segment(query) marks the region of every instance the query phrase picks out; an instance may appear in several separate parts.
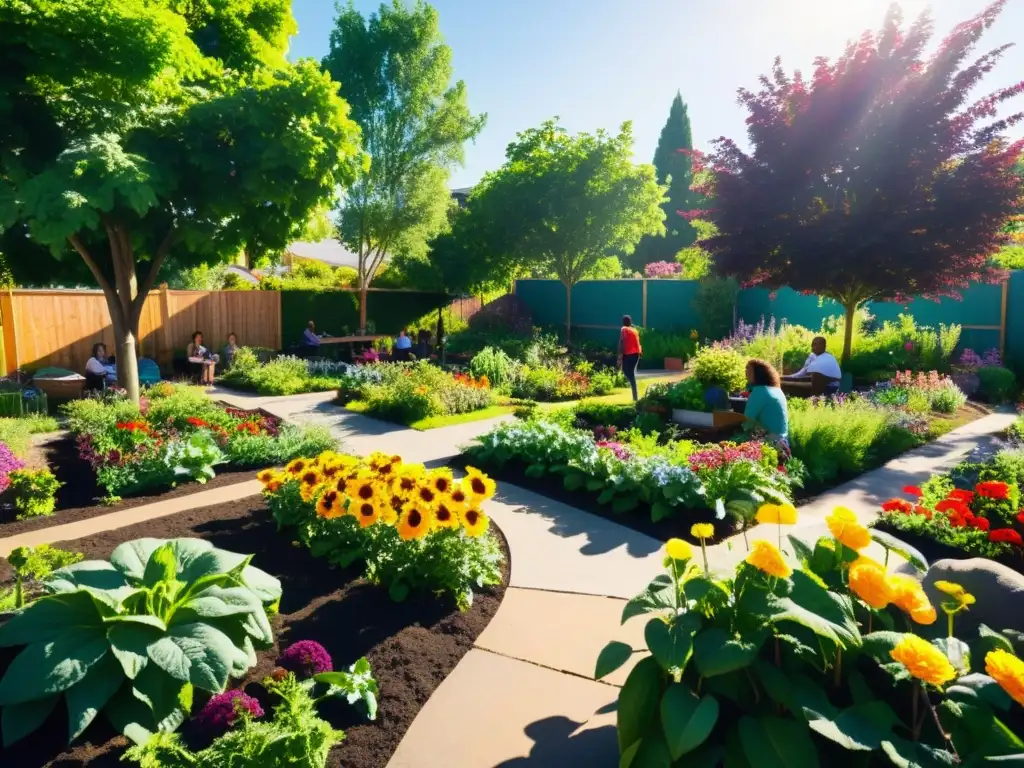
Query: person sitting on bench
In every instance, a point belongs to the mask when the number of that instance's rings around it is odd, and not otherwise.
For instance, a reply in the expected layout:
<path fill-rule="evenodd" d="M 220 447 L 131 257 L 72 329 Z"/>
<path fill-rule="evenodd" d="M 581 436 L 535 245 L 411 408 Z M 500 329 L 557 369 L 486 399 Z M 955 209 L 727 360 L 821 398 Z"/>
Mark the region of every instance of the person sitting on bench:
<path fill-rule="evenodd" d="M 106 349 L 104 343 L 95 343 L 92 349 L 92 356 L 87 362 L 85 368 L 86 390 L 91 391 L 102 391 L 105 387 L 105 383 L 108 371 L 108 357 L 106 353 Z"/>
<path fill-rule="evenodd" d="M 838 360 L 826 348 L 827 343 L 825 337 L 817 336 L 812 341 L 812 351 L 802 368 L 794 374 L 783 377 L 786 382 L 798 382 L 805 381 L 810 382 L 812 375 L 817 374 L 824 377 L 826 382 L 825 393 L 833 393 L 838 390 L 842 377 L 841 369 Z"/>

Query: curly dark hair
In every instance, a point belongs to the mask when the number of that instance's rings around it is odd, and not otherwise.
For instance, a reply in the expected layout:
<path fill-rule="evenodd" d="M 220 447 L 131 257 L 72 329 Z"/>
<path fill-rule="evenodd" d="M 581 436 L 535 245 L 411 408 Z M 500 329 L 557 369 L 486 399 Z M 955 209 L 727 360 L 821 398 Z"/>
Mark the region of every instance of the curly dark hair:
<path fill-rule="evenodd" d="M 753 371 L 753 386 L 758 385 L 772 387 L 779 387 L 781 383 L 780 375 L 770 363 L 760 359 L 750 359 L 746 366 Z"/>

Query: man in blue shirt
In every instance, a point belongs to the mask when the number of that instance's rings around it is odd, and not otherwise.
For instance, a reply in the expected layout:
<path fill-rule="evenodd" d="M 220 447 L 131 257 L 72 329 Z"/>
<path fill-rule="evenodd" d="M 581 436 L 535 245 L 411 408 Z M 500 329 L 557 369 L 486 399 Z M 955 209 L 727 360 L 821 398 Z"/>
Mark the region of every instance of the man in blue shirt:
<path fill-rule="evenodd" d="M 321 343 L 320 337 L 316 334 L 314 321 L 309 321 L 308 326 L 303 335 L 303 342 L 307 347 L 318 348 Z"/>

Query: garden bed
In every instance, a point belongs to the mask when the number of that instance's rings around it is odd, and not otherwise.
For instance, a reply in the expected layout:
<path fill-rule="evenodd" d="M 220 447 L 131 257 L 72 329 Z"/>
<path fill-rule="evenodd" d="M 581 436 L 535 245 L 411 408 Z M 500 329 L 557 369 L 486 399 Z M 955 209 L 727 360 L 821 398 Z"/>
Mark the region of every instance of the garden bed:
<path fill-rule="evenodd" d="M 887 523 L 884 517 L 871 525 L 872 529 L 881 531 L 894 537 L 912 547 L 920 553 L 930 565 L 941 559 L 965 560 L 984 557 L 978 553 L 968 552 L 957 547 L 942 543 L 930 537 L 913 533 Z M 1024 559 L 1019 555 L 1015 557 L 1010 555 L 985 556 L 985 558 L 999 563 L 1020 573 L 1024 574 Z"/>
<path fill-rule="evenodd" d="M 254 565 L 281 579 L 283 590 L 280 612 L 273 620 L 275 648 L 258 653 L 259 665 L 250 670 L 242 684 L 257 683 L 271 671 L 280 648 L 298 640 L 315 640 L 323 644 L 341 668 L 366 655 L 380 687 L 378 716 L 372 723 L 344 703 L 322 705 L 320 711 L 333 725 L 347 731 L 344 742 L 332 750 L 328 765 L 334 768 L 384 768 L 421 707 L 468 650 L 496 612 L 506 587 L 509 569 L 507 544 L 495 526 L 505 557 L 502 586 L 477 591 L 471 610 L 460 614 L 451 598 L 439 599 L 430 594 L 413 595 L 403 603 L 391 602 L 386 591 L 361 580 L 359 565 L 346 569 L 332 567 L 325 559 L 314 558 L 306 548 L 285 542 L 265 506 L 256 498 L 181 513 L 57 545 L 63 548 L 85 553 L 86 558 L 107 558 L 119 543 L 142 537 L 199 537 L 232 552 L 255 552 Z M 119 761 L 127 742 L 112 731 L 101 716 L 73 747 L 61 749 L 66 739 L 65 717 L 59 709 L 40 730 L 9 751 L 0 750 L 0 765 L 104 768 L 127 765 Z M 10 652 L 0 655 L 0 671 L 10 662 Z M 0 564 L 0 578 L 11 579 L 10 569 Z"/>

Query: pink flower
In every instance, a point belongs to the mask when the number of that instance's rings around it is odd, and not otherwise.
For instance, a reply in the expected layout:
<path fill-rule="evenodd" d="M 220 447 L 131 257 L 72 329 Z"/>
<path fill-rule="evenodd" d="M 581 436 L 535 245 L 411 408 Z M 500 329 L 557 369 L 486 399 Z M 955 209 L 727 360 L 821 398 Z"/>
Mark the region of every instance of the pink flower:
<path fill-rule="evenodd" d="M 904 349 L 907 351 L 912 351 L 914 347 L 913 342 L 909 341 L 907 341 L 904 345 Z"/>

